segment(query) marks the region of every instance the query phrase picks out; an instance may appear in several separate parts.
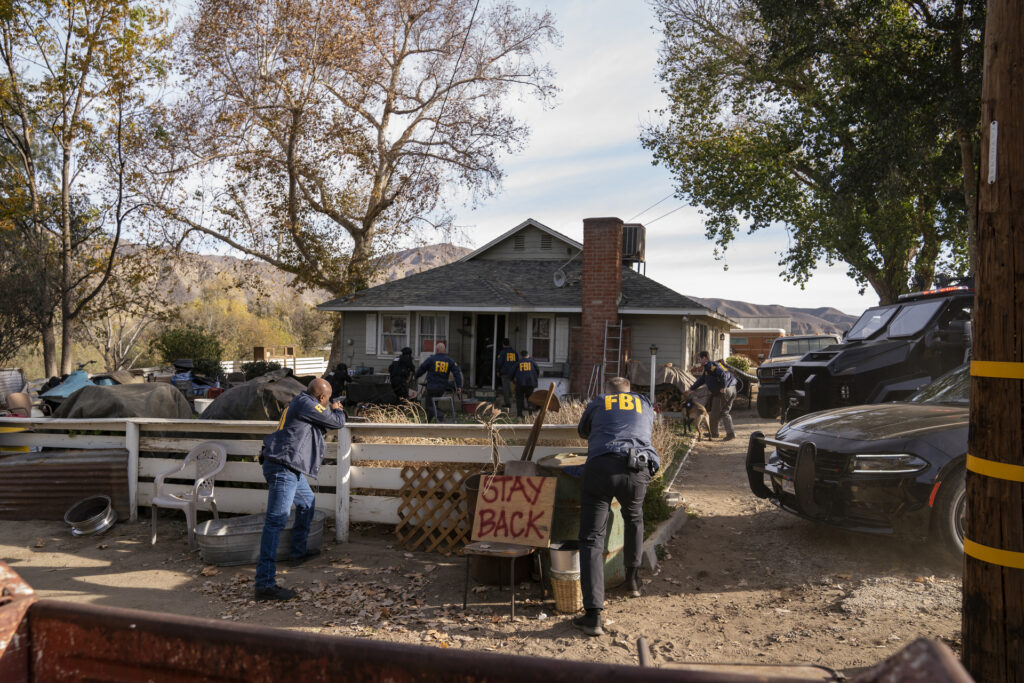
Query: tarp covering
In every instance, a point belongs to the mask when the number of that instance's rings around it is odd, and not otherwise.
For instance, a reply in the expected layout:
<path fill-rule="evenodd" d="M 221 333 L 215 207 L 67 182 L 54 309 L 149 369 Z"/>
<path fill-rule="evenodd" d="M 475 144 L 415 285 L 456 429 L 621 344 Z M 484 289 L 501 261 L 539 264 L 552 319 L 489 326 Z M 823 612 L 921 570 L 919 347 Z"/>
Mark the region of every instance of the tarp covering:
<path fill-rule="evenodd" d="M 52 415 L 56 418 L 120 418 L 143 417 L 179 419 L 191 419 L 193 415 L 191 408 L 181 392 L 171 385 L 160 383 L 145 383 L 108 386 L 87 386 L 80 389 L 63 401 L 60 406 Z"/>
<path fill-rule="evenodd" d="M 126 370 L 118 370 L 113 372 L 100 375 L 94 375 L 92 378 L 93 382 L 99 385 L 110 385 L 115 384 L 119 385 L 137 383 L 142 383 L 145 381 L 142 377 L 133 375 L 132 373 Z"/>
<path fill-rule="evenodd" d="M 58 401 L 69 396 L 83 387 L 93 385 L 93 382 L 90 380 L 87 372 L 81 370 L 77 370 L 70 373 L 64 381 L 40 395 L 48 399 L 57 399 Z"/>
<path fill-rule="evenodd" d="M 227 390 L 203 411 L 200 419 L 217 420 L 278 420 L 284 409 L 293 398 L 307 387 L 290 375 L 291 371 L 287 369 L 280 369 L 268 373 Z"/>
<path fill-rule="evenodd" d="M 680 367 L 669 365 L 658 365 L 655 369 L 655 386 L 669 384 L 675 387 L 681 392 L 687 390 L 696 381 L 696 377 Z M 633 359 L 628 362 L 626 376 L 632 385 L 650 387 L 650 361 Z"/>

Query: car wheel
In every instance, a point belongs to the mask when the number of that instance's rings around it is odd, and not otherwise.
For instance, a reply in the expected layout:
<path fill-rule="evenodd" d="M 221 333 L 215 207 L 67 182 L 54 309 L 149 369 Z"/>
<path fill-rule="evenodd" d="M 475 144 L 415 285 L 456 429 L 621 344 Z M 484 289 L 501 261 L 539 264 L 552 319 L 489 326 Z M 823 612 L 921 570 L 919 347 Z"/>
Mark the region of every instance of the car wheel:
<path fill-rule="evenodd" d="M 779 416 L 779 398 L 772 396 L 763 396 L 759 395 L 757 399 L 757 412 L 760 417 L 766 419 L 773 419 Z"/>
<path fill-rule="evenodd" d="M 963 547 L 966 499 L 965 470 L 960 469 L 950 475 L 942 482 L 936 499 L 934 513 L 934 529 L 943 545 L 949 552 L 956 556 L 963 556 Z"/>

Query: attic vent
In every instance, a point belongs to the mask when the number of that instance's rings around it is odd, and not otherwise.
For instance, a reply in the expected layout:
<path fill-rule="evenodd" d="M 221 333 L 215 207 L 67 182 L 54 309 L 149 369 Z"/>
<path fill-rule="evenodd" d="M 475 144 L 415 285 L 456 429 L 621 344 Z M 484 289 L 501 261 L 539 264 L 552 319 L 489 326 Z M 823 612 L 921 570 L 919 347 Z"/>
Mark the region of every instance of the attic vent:
<path fill-rule="evenodd" d="M 542 250 L 551 250 L 553 242 L 552 241 L 552 236 L 548 234 L 542 234 L 541 239 L 540 246 Z"/>
<path fill-rule="evenodd" d="M 514 250 L 519 251 L 525 250 L 525 236 L 521 234 L 515 236 L 513 246 Z"/>

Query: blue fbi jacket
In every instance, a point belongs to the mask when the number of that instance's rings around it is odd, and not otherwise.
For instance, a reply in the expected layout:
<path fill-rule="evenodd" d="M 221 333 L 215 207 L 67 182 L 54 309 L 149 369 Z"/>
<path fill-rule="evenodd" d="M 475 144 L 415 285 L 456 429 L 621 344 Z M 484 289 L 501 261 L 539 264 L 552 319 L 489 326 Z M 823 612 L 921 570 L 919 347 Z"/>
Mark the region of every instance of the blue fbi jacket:
<path fill-rule="evenodd" d="M 342 428 L 345 424 L 345 415 L 343 410 L 332 410 L 321 405 L 318 400 L 306 391 L 297 395 L 287 406 L 278 423 L 277 430 L 264 438 L 263 454 L 264 458 L 285 466 L 297 472 L 314 476 L 318 474 L 323 458 L 325 449 L 324 438 L 327 430 Z"/>
<path fill-rule="evenodd" d="M 538 370 L 536 365 L 531 359 L 525 358 L 518 361 L 515 371 L 515 384 L 520 387 L 534 387 L 538 386 Z"/>
<path fill-rule="evenodd" d="M 499 374 L 504 377 L 509 378 L 513 377 L 516 371 L 516 367 L 518 362 L 518 357 L 512 346 L 504 346 L 498 353 L 496 359 L 496 369 Z"/>
<path fill-rule="evenodd" d="M 463 381 L 461 370 L 455 361 L 445 354 L 434 354 L 425 360 L 416 371 L 415 377 L 418 378 L 425 374 L 427 375 L 426 388 L 431 391 L 443 391 L 449 388 L 448 378 L 450 372 L 454 376 L 456 388 L 461 388 Z"/>
<path fill-rule="evenodd" d="M 632 447 L 639 453 L 643 453 L 660 468 L 660 461 L 651 441 L 655 414 L 648 397 L 634 393 L 613 393 L 596 397 L 588 404 L 578 425 L 578 435 L 588 439 L 588 459 L 608 453 L 627 455 Z"/>
<path fill-rule="evenodd" d="M 703 373 L 689 389 L 694 390 L 705 384 L 713 395 L 723 389 L 737 384 L 736 380 L 731 373 L 726 370 L 720 362 L 709 361 L 704 364 L 704 369 Z"/>

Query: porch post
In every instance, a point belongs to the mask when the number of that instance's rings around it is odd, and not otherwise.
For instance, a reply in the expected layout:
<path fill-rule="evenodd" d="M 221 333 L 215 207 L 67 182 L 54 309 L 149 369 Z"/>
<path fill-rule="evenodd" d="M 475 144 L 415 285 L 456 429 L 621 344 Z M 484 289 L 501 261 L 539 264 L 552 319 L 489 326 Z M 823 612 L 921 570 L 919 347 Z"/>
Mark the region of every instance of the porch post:
<path fill-rule="evenodd" d="M 352 443 L 351 432 L 348 427 L 344 427 L 338 431 L 337 454 L 337 473 L 335 511 L 335 520 L 336 540 L 340 542 L 348 542 L 349 538 L 350 506 L 350 494 L 351 482 L 350 478 L 351 462 L 351 447 Z"/>
<path fill-rule="evenodd" d="M 139 460 L 140 426 L 137 422 L 129 420 L 125 424 L 125 447 L 128 452 L 127 467 L 127 478 L 130 516 L 129 521 L 134 522 L 138 520 L 138 494 Z"/>

